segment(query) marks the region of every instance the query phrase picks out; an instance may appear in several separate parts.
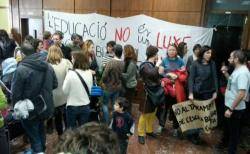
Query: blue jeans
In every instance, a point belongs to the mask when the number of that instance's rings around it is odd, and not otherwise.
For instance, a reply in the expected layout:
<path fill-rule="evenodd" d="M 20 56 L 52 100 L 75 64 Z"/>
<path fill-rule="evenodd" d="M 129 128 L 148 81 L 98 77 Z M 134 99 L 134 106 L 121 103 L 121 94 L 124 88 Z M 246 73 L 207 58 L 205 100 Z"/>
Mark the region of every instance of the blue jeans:
<path fill-rule="evenodd" d="M 45 147 L 46 138 L 44 124 L 44 122 L 45 121 L 36 119 L 32 120 L 31 120 L 26 119 L 21 121 L 23 127 L 25 131 L 28 136 L 29 140 L 30 140 L 31 148 L 33 151 L 33 152 L 37 153 L 41 152 L 45 152 L 46 146 Z"/>
<path fill-rule="evenodd" d="M 109 124 L 109 108 L 108 110 L 109 105 L 109 101 L 111 100 L 112 110 L 116 99 L 119 95 L 119 92 L 115 91 L 117 92 L 112 92 L 104 91 L 103 102 L 103 107 L 102 105 L 103 110 L 103 114 L 104 122 L 108 124 Z"/>
<path fill-rule="evenodd" d="M 77 127 L 77 123 L 75 122 L 78 122 L 78 126 L 80 126 L 88 122 L 89 117 L 90 113 L 90 110 L 89 105 L 84 105 L 80 106 L 67 106 L 66 111 L 67 126 L 68 128 L 72 128 L 72 129 Z"/>

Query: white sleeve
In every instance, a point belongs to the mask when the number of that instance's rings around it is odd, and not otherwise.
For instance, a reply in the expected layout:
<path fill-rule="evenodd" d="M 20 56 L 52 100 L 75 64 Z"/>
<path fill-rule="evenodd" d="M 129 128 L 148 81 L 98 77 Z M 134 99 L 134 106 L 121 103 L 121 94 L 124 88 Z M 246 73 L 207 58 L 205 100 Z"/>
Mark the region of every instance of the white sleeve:
<path fill-rule="evenodd" d="M 66 76 L 64 81 L 63 84 L 62 91 L 63 89 L 64 94 L 68 96 L 68 95 L 70 91 L 71 81 L 70 83 L 72 76 L 72 75 L 71 71 L 69 71 Z"/>
<path fill-rule="evenodd" d="M 130 133 L 133 134 L 134 134 L 135 128 L 135 123 L 133 121 L 133 124 L 130 129 Z"/>
<path fill-rule="evenodd" d="M 109 128 L 112 129 L 113 121 L 113 117 L 110 123 Z"/>

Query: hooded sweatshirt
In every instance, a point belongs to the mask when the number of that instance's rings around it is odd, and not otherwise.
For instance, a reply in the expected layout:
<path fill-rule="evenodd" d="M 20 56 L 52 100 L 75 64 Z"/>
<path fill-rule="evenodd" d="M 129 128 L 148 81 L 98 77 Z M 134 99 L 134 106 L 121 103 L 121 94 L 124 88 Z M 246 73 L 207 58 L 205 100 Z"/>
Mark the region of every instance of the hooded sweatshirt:
<path fill-rule="evenodd" d="M 53 102 L 53 96 L 52 92 L 57 86 L 58 85 L 55 73 L 50 65 L 46 62 L 41 59 L 43 58 L 39 53 L 35 53 L 31 55 L 26 57 L 19 63 L 15 73 L 12 80 L 12 84 L 11 89 L 13 94 L 12 97 L 13 105 L 20 100 L 28 99 L 32 100 L 33 99 L 43 92 L 43 96 L 47 104 L 47 108 L 51 110 L 51 113 L 54 107 Z M 43 87 L 43 91 L 41 91 L 42 89 L 42 85 Z"/>

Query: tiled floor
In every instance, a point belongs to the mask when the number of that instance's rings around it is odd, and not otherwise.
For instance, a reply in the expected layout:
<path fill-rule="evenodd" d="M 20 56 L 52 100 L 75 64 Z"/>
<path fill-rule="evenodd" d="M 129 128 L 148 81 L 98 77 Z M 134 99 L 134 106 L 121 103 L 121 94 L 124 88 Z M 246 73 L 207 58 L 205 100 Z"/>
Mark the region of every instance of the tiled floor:
<path fill-rule="evenodd" d="M 211 134 L 201 134 L 202 139 L 204 140 L 204 144 L 202 145 L 194 145 L 189 141 L 185 139 L 178 139 L 174 137 L 172 137 L 172 131 L 171 122 L 167 122 L 166 130 L 162 135 L 157 138 L 156 139 L 147 137 L 146 140 L 146 144 L 142 145 L 138 143 L 136 134 L 132 137 L 130 139 L 128 149 L 128 154 L 213 154 L 222 153 L 224 152 L 219 152 L 215 150 L 214 150 L 213 146 L 218 142 L 220 135 L 220 131 L 218 130 L 213 131 Z M 48 154 L 52 154 L 52 150 L 57 141 L 57 136 L 55 132 L 51 135 L 47 135 L 47 149 L 46 153 Z M 16 140 L 18 141 L 13 142 L 12 151 L 12 153 L 19 153 L 26 147 L 28 147 L 28 145 L 20 145 L 22 144 L 22 140 L 20 138 Z M 136 120 L 136 127 L 139 118 L 138 105 L 134 105 L 136 106 L 133 106 L 133 110 L 134 116 Z M 240 149 L 239 152 L 240 153 L 244 154 L 248 152 L 246 152 Z M 157 128 L 157 122 L 155 122 L 155 128 Z"/>

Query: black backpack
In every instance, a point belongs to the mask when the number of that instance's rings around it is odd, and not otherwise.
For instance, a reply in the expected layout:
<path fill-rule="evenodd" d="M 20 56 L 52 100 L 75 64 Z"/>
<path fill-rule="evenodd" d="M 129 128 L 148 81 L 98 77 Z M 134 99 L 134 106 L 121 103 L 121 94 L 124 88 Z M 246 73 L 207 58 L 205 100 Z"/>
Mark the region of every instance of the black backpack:
<path fill-rule="evenodd" d="M 48 119 L 52 117 L 54 113 L 54 104 L 52 100 L 49 100 L 50 96 L 51 98 L 51 94 L 47 89 L 46 91 L 45 85 L 47 84 L 46 81 L 47 74 L 49 70 L 48 67 L 45 73 L 44 72 L 43 81 L 44 81 L 42 86 L 41 87 L 40 93 L 35 97 L 31 99 L 31 100 L 34 105 L 34 110 L 30 112 L 29 113 L 29 118 L 30 120 L 35 119 L 39 119 L 44 120 Z"/>

